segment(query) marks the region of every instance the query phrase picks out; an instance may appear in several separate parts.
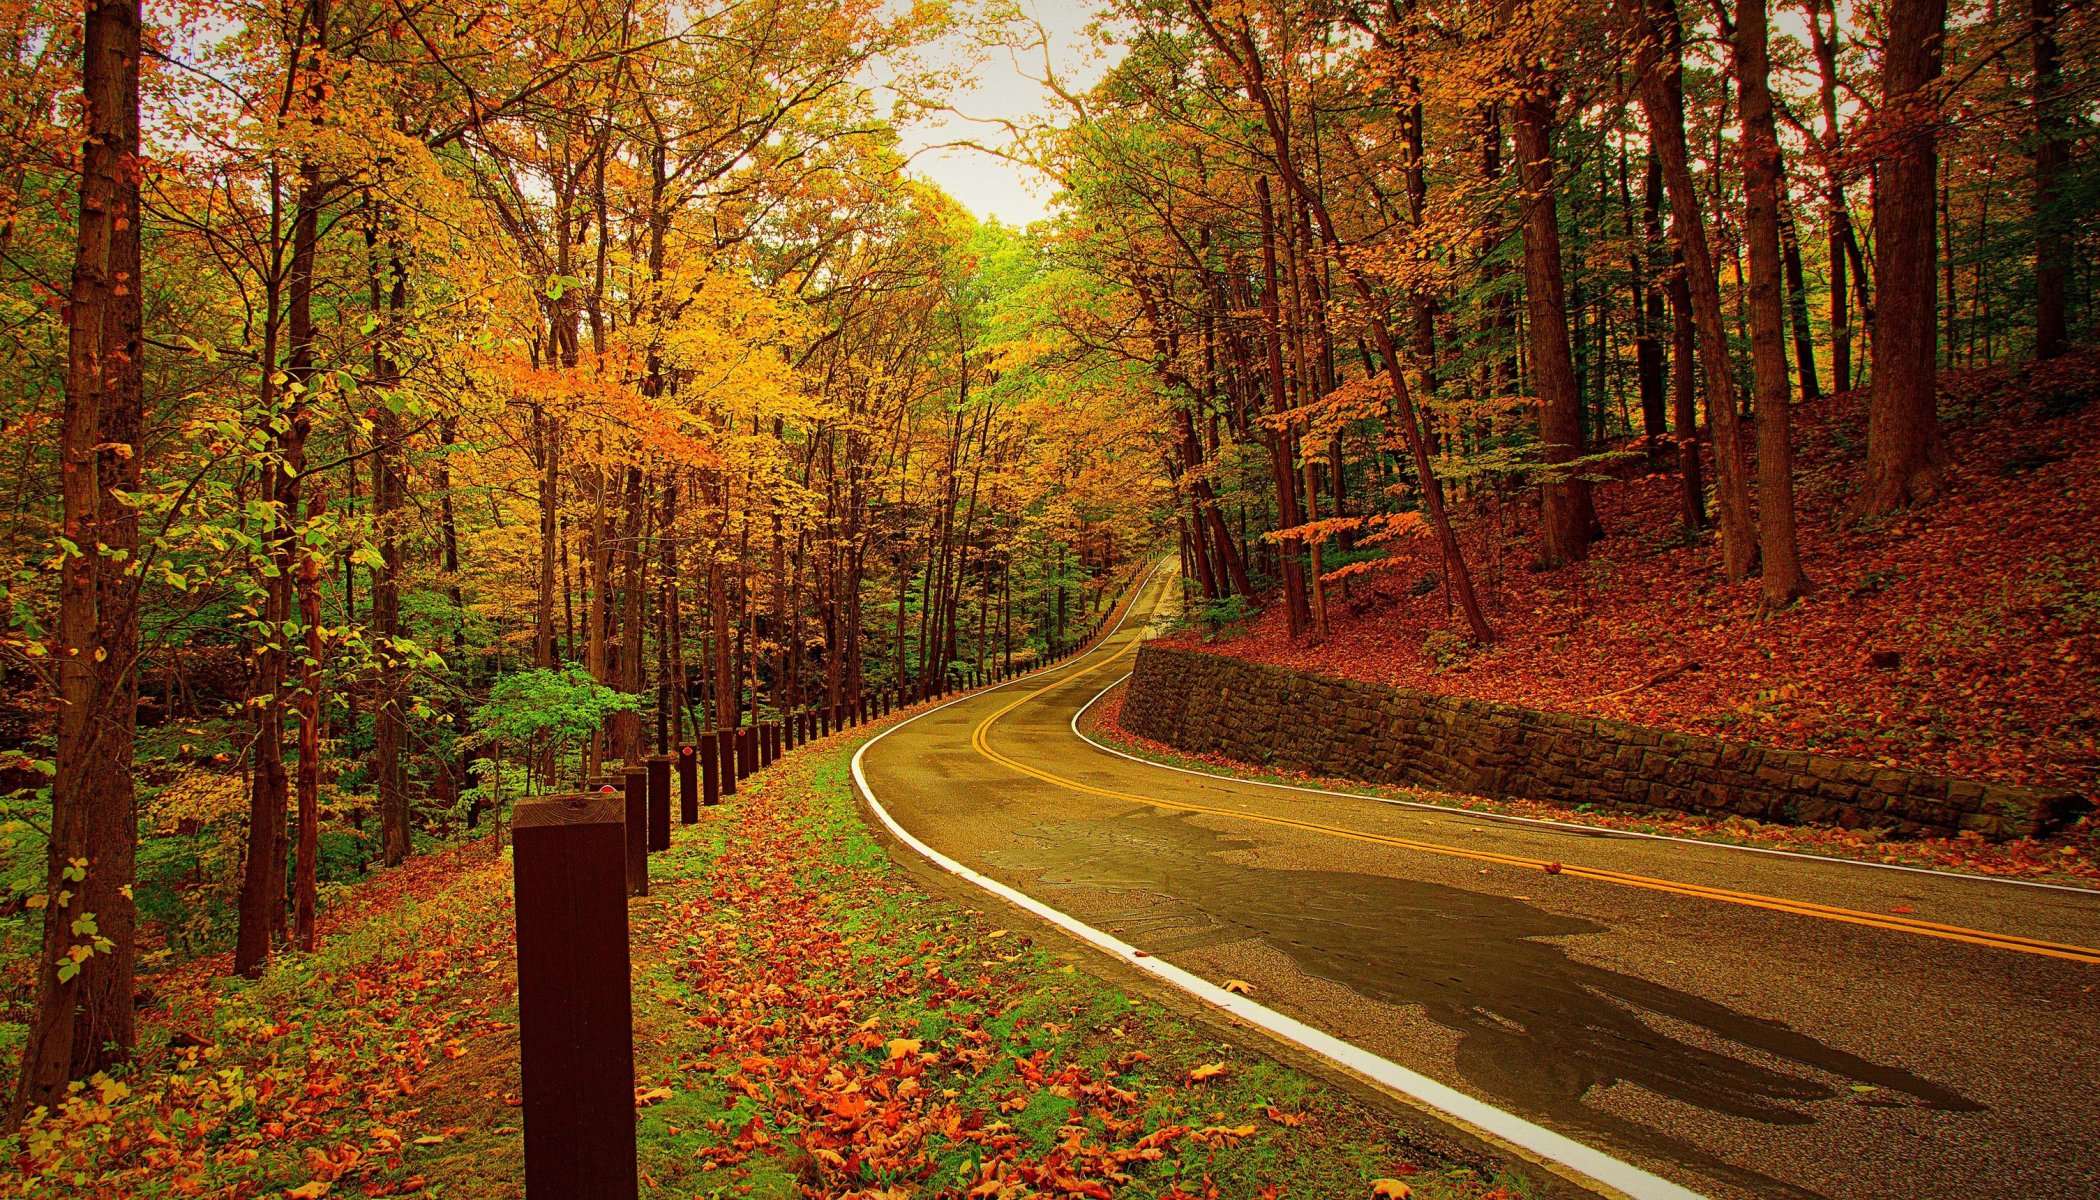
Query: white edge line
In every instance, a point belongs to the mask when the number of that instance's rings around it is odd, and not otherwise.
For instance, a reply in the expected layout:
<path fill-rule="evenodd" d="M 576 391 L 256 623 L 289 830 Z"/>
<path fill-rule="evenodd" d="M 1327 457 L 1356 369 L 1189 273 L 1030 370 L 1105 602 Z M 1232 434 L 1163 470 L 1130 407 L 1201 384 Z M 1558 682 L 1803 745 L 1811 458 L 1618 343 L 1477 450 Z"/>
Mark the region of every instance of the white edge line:
<path fill-rule="evenodd" d="M 1127 671 L 1101 689 L 1072 716 L 1071 731 L 1094 749 L 1151 767 L 1204 778 L 1247 785 L 1372 802 L 1482 820 L 1537 826 L 1612 838 L 1645 839 L 1854 867 L 1920 874 L 1948 880 L 2068 892 L 2100 899 L 2100 889 L 2088 887 L 1942 870 L 1724 842 L 1674 835 L 1665 835 L 1542 818 L 1481 811 L 1454 806 L 1384 796 L 1369 792 L 1350 792 L 1220 774 L 1153 760 L 1106 745 L 1078 729 L 1079 718 L 1108 692 L 1132 676 Z"/>
<path fill-rule="evenodd" d="M 899 722 L 864 742 L 851 759 L 851 773 L 862 798 L 894 836 L 940 868 L 1029 912 L 1124 962 L 1279 1038 L 1512 1145 L 1577 1172 L 1634 1200 L 1705 1200 L 1700 1194 L 1489 1104 L 1219 986 L 1160 959 L 1012 887 L 988 877 L 939 852 L 905 829 L 876 798 L 862 768 L 866 750 L 907 724 L 1002 685 L 956 698 Z M 1123 618 L 1101 638 L 1119 632 L 1135 605 L 1136 593 L 1150 577 L 1150 572 L 1133 590 L 1133 599 Z"/>

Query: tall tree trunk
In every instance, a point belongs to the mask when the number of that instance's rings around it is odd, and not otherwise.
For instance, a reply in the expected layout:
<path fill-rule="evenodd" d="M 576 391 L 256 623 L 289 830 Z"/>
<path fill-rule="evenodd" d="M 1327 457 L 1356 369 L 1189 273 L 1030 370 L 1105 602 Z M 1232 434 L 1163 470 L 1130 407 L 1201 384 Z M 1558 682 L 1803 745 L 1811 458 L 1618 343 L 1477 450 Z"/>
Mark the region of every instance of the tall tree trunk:
<path fill-rule="evenodd" d="M 556 569 L 558 555 L 562 552 L 558 514 L 560 456 L 562 425 L 535 404 L 533 417 L 540 453 L 537 495 L 540 523 L 538 598 L 535 613 L 535 666 L 551 669 L 556 663 L 555 644 Z M 566 602 L 567 588 L 562 593 Z"/>
<path fill-rule="evenodd" d="M 1736 394 L 1717 276 L 1696 184 L 1691 170 L 1683 116 L 1681 32 L 1674 0 L 1620 0 L 1620 11 L 1632 29 L 1640 102 L 1648 121 L 1651 144 L 1660 161 L 1673 216 L 1672 229 L 1682 257 L 1706 383 L 1706 406 L 1714 447 L 1724 576 L 1731 581 L 1742 581 L 1757 564 L 1758 546 L 1736 408 Z"/>
<path fill-rule="evenodd" d="M 403 754 L 407 740 L 402 678 L 406 666 L 398 659 L 394 643 L 401 635 L 399 606 L 401 559 L 399 523 L 406 500 L 406 429 L 400 416 L 389 404 L 381 403 L 374 432 L 374 520 L 380 543 L 381 566 L 373 572 L 371 592 L 373 630 L 381 664 L 376 674 L 374 772 L 378 792 L 383 863 L 395 867 L 406 860 L 410 847 L 410 819 Z M 389 321 L 398 321 L 405 304 L 406 278 L 397 250 L 389 256 L 391 281 L 387 299 Z M 375 353 L 375 376 L 382 389 L 398 385 L 400 368 L 383 347 Z M 378 308 L 378 281 L 373 277 L 374 309 Z"/>
<path fill-rule="evenodd" d="M 138 633 L 135 583 L 123 573 L 137 544 L 136 519 L 114 494 L 138 479 L 141 423 L 141 328 L 138 182 L 140 9 L 137 0 L 89 0 L 83 28 L 84 127 L 75 261 L 65 308 L 68 342 L 60 445 L 62 533 L 79 551 L 65 554 L 60 577 L 60 612 L 54 645 L 60 706 L 52 818 L 46 858 L 46 905 L 33 982 L 36 1003 L 8 1116 L 11 1127 L 35 1107 L 54 1108 L 65 1097 L 67 1081 L 129 1057 L 133 1041 L 133 880 L 137 831 L 131 770 Z"/>
<path fill-rule="evenodd" d="M 2056 358 L 2068 348 L 2066 286 L 2076 245 L 2068 235 L 2060 181 L 2069 164 L 2070 147 L 2061 77 L 2060 51 L 2056 34 L 2057 0 L 2028 0 L 2033 63 L 2032 107 L 2034 126 L 2032 204 L 2035 227 L 2036 358 Z"/>
<path fill-rule="evenodd" d="M 1740 92 L 1743 139 L 1741 154 L 1745 187 L 1745 224 L 1749 252 L 1752 366 L 1754 379 L 1763 603 L 1769 607 L 1785 606 L 1808 587 L 1798 553 L 1790 431 L 1790 401 L 1784 333 L 1780 215 L 1783 168 L 1769 81 L 1769 32 L 1765 0 L 1738 0 L 1735 30 L 1735 67 Z"/>
<path fill-rule="evenodd" d="M 1271 410 L 1280 415 L 1290 408 L 1286 392 L 1277 251 L 1278 225 L 1266 176 L 1257 176 L 1256 183 L 1260 202 L 1263 286 L 1262 311 Z M 1294 467 L 1293 435 L 1288 425 L 1269 432 L 1272 473 L 1278 506 L 1277 525 L 1287 529 L 1301 524 Z M 1298 636 L 1309 627 L 1311 616 L 1300 555 L 1303 543 L 1295 537 L 1284 539 L 1281 547 L 1283 580 L 1291 635 Z"/>
<path fill-rule="evenodd" d="M 1869 415 L 1866 478 L 1853 509 L 1860 515 L 1879 514 L 1934 498 L 1940 490 L 1942 449 L 1936 406 L 1937 309 L 1934 270 L 1936 263 L 1936 84 L 1941 71 L 1946 0 L 1892 0 L 1888 8 L 1881 109 L 1875 114 L 1884 144 L 1874 206 L 1875 288 L 1877 294 L 1873 335 L 1874 366 Z"/>
<path fill-rule="evenodd" d="M 234 964 L 237 974 L 259 976 L 285 926 L 288 779 L 283 759 L 283 732 L 289 652 L 283 641 L 291 613 L 306 440 L 312 427 L 306 394 L 317 374 L 313 309 L 320 210 L 326 199 L 317 162 L 309 157 L 300 166 L 288 287 L 286 324 L 289 352 L 285 372 L 285 412 L 271 467 L 264 473 L 271 512 L 267 542 L 274 572 L 266 581 L 264 607 L 265 641 L 254 666 L 252 694 L 259 698 L 248 846 Z M 307 120 L 319 125 L 327 93 L 323 70 L 329 27 L 329 0 L 309 0 L 309 45 L 296 51 L 305 56 Z"/>
<path fill-rule="evenodd" d="M 1837 96 L 1839 85 L 1837 59 L 1841 34 L 1833 4 L 1827 0 L 1809 0 L 1807 13 L 1811 48 L 1818 65 L 1819 101 L 1822 130 L 1819 139 L 1825 174 L 1825 196 L 1830 282 L 1828 309 L 1832 352 L 1833 392 L 1845 392 L 1854 385 L 1852 312 L 1853 268 L 1860 258 L 1844 183 L 1839 167 L 1842 139 Z M 1864 308 L 1864 277 L 1856 279 Z"/>
<path fill-rule="evenodd" d="M 625 471 L 624 522 L 622 537 L 622 628 L 619 640 L 620 689 L 638 699 L 645 693 L 645 643 L 644 528 L 648 515 L 647 494 L 640 466 L 630 466 Z M 616 743 L 622 759 L 629 765 L 640 765 L 644 756 L 642 724 L 639 712 L 625 712 L 615 715 Z"/>
<path fill-rule="evenodd" d="M 1524 213 L 1523 236 L 1528 325 L 1534 376 L 1539 394 L 1539 426 L 1546 472 L 1542 485 L 1541 564 L 1552 566 L 1587 559 L 1595 517 L 1588 484 L 1570 464 L 1584 454 L 1579 391 L 1572 358 L 1559 229 L 1552 130 L 1555 102 L 1552 85 L 1533 69 L 1511 106 Z"/>
<path fill-rule="evenodd" d="M 294 898 L 294 943 L 300 951 L 310 953 L 316 948 L 315 914 L 319 841 L 319 821 L 321 690 L 320 670 L 325 652 L 320 595 L 321 560 L 311 547 L 300 546 L 296 578 L 304 646 L 299 672 L 301 685 L 295 702 L 298 737 L 296 796 L 298 836 Z M 310 523 L 325 515 L 325 498 L 317 490 L 306 499 L 306 516 Z"/>
<path fill-rule="evenodd" d="M 1804 402 L 1816 401 L 1822 394 L 1818 373 L 1814 341 L 1809 319 L 1807 286 L 1803 259 L 1796 226 L 1783 183 L 1779 190 L 1779 226 L 1787 289 L 1787 315 L 1792 327 L 1795 360 L 1799 376 L 1799 393 Z"/>
<path fill-rule="evenodd" d="M 1663 260 L 1659 205 L 1660 181 L 1653 173 L 1657 162 L 1650 154 L 1648 186 L 1644 193 L 1640 232 L 1636 241 L 1627 154 L 1620 155 L 1620 201 L 1624 215 L 1624 232 L 1628 245 L 1631 306 L 1636 316 L 1635 359 L 1637 384 L 1650 463 L 1660 464 L 1665 454 L 1669 411 L 1661 333 L 1666 317 L 1661 264 Z"/>

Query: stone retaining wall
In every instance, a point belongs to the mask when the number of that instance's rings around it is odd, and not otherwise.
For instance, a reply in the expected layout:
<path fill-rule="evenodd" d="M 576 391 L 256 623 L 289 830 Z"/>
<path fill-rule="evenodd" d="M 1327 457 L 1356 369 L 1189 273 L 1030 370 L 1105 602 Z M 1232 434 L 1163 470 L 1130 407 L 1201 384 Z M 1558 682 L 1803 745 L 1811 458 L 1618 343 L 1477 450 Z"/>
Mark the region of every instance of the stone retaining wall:
<path fill-rule="evenodd" d="M 1141 648 L 1121 719 L 1130 732 L 1177 748 L 1329 776 L 1479 795 L 1753 817 L 1765 821 L 1883 828 L 1903 834 L 1977 832 L 1996 841 L 2050 831 L 2089 807 L 2085 799 L 2069 791 L 1997 784 L 1884 768 L 1863 761 L 1679 733 L 1614 721 L 1336 679 L 1148 643 Z"/>

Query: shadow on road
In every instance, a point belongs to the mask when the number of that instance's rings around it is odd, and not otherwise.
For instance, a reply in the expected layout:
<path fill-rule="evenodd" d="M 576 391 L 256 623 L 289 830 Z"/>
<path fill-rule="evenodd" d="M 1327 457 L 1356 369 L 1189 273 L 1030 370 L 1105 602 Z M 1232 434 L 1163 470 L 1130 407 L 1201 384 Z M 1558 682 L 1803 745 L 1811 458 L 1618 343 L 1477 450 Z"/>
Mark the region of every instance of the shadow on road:
<path fill-rule="evenodd" d="M 1177 815 L 1135 809 L 1112 821 L 1050 821 L 1022 831 L 1023 846 L 987 855 L 995 864 L 1033 876 L 1048 888 L 1088 888 L 1143 897 L 1117 920 L 1103 921 L 1098 902 L 1084 906 L 1095 923 L 1126 929 L 1147 949 L 1163 954 L 1254 937 L 1288 956 L 1304 972 L 1386 1005 L 1413 1008 L 1459 1036 L 1455 1066 L 1470 1087 L 1511 1109 L 1562 1127 L 1586 1129 L 1765 1195 L 1815 1195 L 1725 1162 L 1669 1134 L 1584 1102 L 1592 1091 L 1625 1082 L 1703 1110 L 1775 1125 L 1804 1125 L 1816 1119 L 1798 1106 L 1840 1094 L 1814 1072 L 1910 1096 L 1921 1108 L 1973 1112 L 1982 1106 L 1918 1076 L 1837 1050 L 1792 1029 L 1644 979 L 1574 959 L 1548 939 L 1604 931 L 1593 922 L 1550 913 L 1521 900 L 1437 884 L 1355 872 L 1272 869 L 1219 857 L 1253 847 Z M 1729 1044 L 1806 1070 L 1794 1073 L 1711 1047 Z"/>

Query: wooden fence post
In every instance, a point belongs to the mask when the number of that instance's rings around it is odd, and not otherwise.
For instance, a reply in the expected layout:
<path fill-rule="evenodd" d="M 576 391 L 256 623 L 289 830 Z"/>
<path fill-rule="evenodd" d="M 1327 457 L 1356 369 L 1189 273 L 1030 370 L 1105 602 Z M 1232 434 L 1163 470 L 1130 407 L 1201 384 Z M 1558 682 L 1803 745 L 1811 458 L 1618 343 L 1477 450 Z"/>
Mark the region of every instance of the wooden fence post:
<path fill-rule="evenodd" d="M 689 825 L 698 822 L 698 765 L 695 747 L 690 744 L 680 744 L 675 766 L 678 775 L 681 824 Z"/>
<path fill-rule="evenodd" d="M 628 894 L 636 897 L 648 895 L 648 804 L 646 770 L 638 765 L 625 767 L 622 772 L 624 787 L 624 817 L 626 825 L 626 862 Z"/>
<path fill-rule="evenodd" d="M 734 727 L 725 727 L 718 731 L 716 740 L 720 763 L 720 796 L 725 797 L 737 794 L 736 785 L 741 776 L 738 767 L 737 741 L 738 737 Z"/>
<path fill-rule="evenodd" d="M 622 797 L 607 793 L 541 796 L 517 804 L 512 821 L 525 1184 L 531 1200 L 637 1200 L 638 1191 L 630 971 L 625 873 L 625 821 Z"/>
<path fill-rule="evenodd" d="M 720 764 L 717 746 L 717 735 L 711 731 L 700 735 L 697 754 L 700 764 L 703 802 L 707 807 L 720 804 Z"/>
<path fill-rule="evenodd" d="M 669 850 L 671 843 L 671 774 L 672 762 L 669 755 L 649 755 L 645 759 L 648 799 L 648 848 L 650 852 Z"/>

